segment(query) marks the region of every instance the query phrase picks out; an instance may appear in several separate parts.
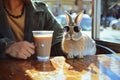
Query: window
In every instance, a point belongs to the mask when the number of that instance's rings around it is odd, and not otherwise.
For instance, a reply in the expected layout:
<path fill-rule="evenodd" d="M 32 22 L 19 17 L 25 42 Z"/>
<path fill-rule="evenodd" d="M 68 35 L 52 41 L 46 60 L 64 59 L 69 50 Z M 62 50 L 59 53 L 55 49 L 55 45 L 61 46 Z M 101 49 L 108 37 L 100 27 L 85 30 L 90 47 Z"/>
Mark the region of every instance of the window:
<path fill-rule="evenodd" d="M 94 14 L 93 12 L 94 16 L 94 22 L 93 26 L 94 24 L 93 33 L 93 38 L 99 40 L 110 42 L 115 43 L 119 43 L 120 45 L 120 1 L 118 0 L 95 0 L 93 1 L 94 5 Z"/>

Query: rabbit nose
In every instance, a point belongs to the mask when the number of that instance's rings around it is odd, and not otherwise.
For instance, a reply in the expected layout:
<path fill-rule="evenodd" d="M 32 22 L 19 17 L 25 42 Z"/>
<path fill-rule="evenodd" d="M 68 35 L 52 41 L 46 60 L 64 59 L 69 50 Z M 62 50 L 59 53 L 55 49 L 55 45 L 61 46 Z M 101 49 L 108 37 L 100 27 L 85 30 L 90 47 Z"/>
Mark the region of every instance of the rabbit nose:
<path fill-rule="evenodd" d="M 70 38 L 72 39 L 72 34 L 70 34 Z"/>

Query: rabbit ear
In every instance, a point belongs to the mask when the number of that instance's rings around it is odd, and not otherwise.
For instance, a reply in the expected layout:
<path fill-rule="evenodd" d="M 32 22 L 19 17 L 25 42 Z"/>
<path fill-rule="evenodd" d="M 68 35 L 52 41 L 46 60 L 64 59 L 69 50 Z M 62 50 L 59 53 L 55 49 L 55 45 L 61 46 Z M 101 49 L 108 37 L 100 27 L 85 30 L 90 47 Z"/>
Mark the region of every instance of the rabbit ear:
<path fill-rule="evenodd" d="M 83 12 L 85 11 L 83 11 L 77 15 L 75 19 L 75 23 L 78 24 L 80 24 L 81 21 L 84 13 Z"/>
<path fill-rule="evenodd" d="M 66 15 L 66 19 L 68 24 L 69 25 L 73 23 L 72 18 L 68 12 L 66 11 L 65 10 Z"/>

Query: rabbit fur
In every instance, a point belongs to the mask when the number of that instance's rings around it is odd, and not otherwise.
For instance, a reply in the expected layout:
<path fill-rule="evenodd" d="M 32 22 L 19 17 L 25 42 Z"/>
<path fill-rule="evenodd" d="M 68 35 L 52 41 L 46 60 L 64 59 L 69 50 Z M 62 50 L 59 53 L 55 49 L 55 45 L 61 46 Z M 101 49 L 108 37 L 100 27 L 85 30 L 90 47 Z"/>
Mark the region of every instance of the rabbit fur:
<path fill-rule="evenodd" d="M 81 31 L 82 31 L 81 27 L 77 25 L 81 24 L 80 23 L 82 19 L 83 13 L 83 11 L 77 15 L 74 21 L 73 20 L 71 16 L 67 11 L 66 14 L 66 18 L 68 25 L 64 27 L 64 30 L 62 42 L 62 50 L 66 53 L 68 58 L 72 58 L 76 57 L 83 58 L 83 56 L 92 55 L 94 55 L 96 52 L 96 44 L 94 40 L 87 35 L 82 33 Z M 75 28 L 78 28 L 78 30 L 76 29 L 75 31 Z"/>

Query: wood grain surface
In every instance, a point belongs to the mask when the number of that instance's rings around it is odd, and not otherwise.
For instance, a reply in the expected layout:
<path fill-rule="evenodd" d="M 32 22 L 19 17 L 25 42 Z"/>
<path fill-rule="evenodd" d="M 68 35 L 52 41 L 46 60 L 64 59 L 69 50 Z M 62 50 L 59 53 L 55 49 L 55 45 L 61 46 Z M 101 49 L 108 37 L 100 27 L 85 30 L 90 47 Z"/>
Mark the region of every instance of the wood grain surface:
<path fill-rule="evenodd" d="M 50 61 L 45 62 L 41 62 L 37 60 L 33 59 L 34 60 L 26 60 L 6 59 L 3 60 L 2 58 L 0 61 L 0 80 L 120 80 L 120 54 L 112 55 L 114 54 L 108 54 L 106 55 L 101 55 L 87 56 L 82 59 L 72 59 L 70 60 L 66 59 L 63 57 L 62 56 L 56 57 L 51 58 Z"/>

